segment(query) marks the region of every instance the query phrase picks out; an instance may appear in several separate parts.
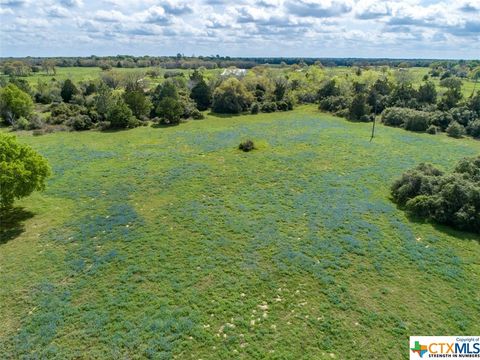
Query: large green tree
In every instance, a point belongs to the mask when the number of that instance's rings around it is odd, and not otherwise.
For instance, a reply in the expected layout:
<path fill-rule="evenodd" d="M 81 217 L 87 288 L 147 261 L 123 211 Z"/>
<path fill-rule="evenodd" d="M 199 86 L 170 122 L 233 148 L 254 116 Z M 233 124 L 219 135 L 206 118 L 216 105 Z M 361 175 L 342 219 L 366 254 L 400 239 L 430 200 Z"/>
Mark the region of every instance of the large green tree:
<path fill-rule="evenodd" d="M 164 97 L 159 103 L 156 109 L 156 113 L 162 118 L 164 123 L 169 124 L 178 124 L 184 112 L 184 109 L 180 101 L 174 98 L 170 97 Z"/>
<path fill-rule="evenodd" d="M 206 110 L 210 107 L 211 103 L 211 98 L 212 94 L 210 89 L 208 85 L 202 77 L 191 90 L 190 96 L 195 102 L 198 109 L 202 111 Z"/>
<path fill-rule="evenodd" d="M 118 98 L 114 104 L 109 108 L 107 115 L 107 119 L 110 123 L 110 128 L 115 129 L 124 129 L 130 127 L 134 127 L 136 122 L 132 112 L 128 106 L 123 100 L 122 98 Z"/>
<path fill-rule="evenodd" d="M 427 81 L 421 85 L 418 90 L 417 97 L 417 98 L 420 103 L 425 103 L 434 104 L 436 101 L 437 97 L 437 93 L 435 84 L 431 81 Z"/>
<path fill-rule="evenodd" d="M 68 103 L 72 100 L 73 96 L 77 94 L 78 93 L 78 89 L 76 87 L 70 79 L 67 79 L 63 84 L 61 90 L 61 96 L 64 102 Z"/>
<path fill-rule="evenodd" d="M 45 187 L 45 180 L 51 173 L 50 168 L 45 158 L 36 152 L 29 146 L 18 143 L 16 137 L 4 133 L 0 133 L 0 208 L 11 208 L 15 200 L 29 195 L 36 190 L 43 190 Z"/>
<path fill-rule="evenodd" d="M 253 101 L 253 96 L 237 78 L 229 78 L 222 83 L 214 92 L 213 97 L 213 110 L 218 113 L 239 113 L 248 109 Z"/>
<path fill-rule="evenodd" d="M 30 96 L 26 93 L 21 90 L 15 85 L 10 83 L 5 87 L 0 89 L 0 112 L 2 117 L 7 123 L 14 124 L 16 120 L 20 117 L 26 117 L 30 115 L 33 110 L 34 105 L 32 100 Z"/>
<path fill-rule="evenodd" d="M 138 86 L 127 86 L 124 93 L 123 97 L 125 102 L 129 107 L 132 111 L 133 115 L 140 119 L 149 115 L 152 107 L 152 104 L 150 100 L 145 94 L 142 88 Z"/>

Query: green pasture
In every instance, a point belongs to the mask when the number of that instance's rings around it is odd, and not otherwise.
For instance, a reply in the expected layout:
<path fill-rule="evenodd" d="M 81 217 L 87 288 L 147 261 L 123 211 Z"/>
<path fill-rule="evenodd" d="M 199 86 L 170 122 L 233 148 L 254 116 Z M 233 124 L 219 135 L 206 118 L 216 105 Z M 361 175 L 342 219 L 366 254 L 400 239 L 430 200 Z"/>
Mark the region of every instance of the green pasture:
<path fill-rule="evenodd" d="M 16 210 L 2 221 L 0 248 L 0 357 L 7 359 L 376 359 L 408 359 L 409 335 L 474 335 L 479 333 L 480 236 L 410 219 L 390 201 L 389 186 L 397 176 L 421 162 L 429 162 L 448 170 L 462 157 L 480 154 L 480 142 L 469 139 L 456 140 L 442 135 L 419 134 L 378 125 L 375 140 L 369 143 L 371 124 L 353 123 L 318 112 L 314 106 L 303 106 L 292 112 L 227 117 L 213 116 L 172 127 L 144 127 L 118 132 L 62 132 L 35 137 L 28 133 L 18 133 L 21 142 L 29 144 L 48 159 L 54 172 L 45 191 L 18 202 Z M 249 154 L 236 150 L 239 142 L 251 138 L 259 148 Z"/>

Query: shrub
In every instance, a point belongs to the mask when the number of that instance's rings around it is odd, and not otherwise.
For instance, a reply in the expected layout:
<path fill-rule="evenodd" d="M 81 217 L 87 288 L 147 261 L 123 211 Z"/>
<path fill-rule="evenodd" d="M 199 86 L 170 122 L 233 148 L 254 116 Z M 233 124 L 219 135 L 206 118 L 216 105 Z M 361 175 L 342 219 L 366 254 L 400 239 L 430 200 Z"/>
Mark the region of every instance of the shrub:
<path fill-rule="evenodd" d="M 253 101 L 253 95 L 247 91 L 244 85 L 236 78 L 227 78 L 220 86 L 215 89 L 213 96 L 213 110 L 218 113 L 239 113 L 248 109 Z"/>
<path fill-rule="evenodd" d="M 367 104 L 365 95 L 363 93 L 359 93 L 353 98 L 349 107 L 348 118 L 353 121 L 370 121 L 368 115 L 370 112 L 369 105 Z"/>
<path fill-rule="evenodd" d="M 260 109 L 260 107 L 258 103 L 254 103 L 251 108 L 251 114 L 258 114 Z"/>
<path fill-rule="evenodd" d="M 437 134 L 437 127 L 435 125 L 430 125 L 427 129 L 426 131 L 429 135 L 430 134 L 434 135 Z"/>
<path fill-rule="evenodd" d="M 472 122 L 470 124 L 467 128 L 467 133 L 471 136 L 475 138 L 480 138 L 480 119 Z"/>
<path fill-rule="evenodd" d="M 199 110 L 206 110 L 210 107 L 211 103 L 211 95 L 212 97 L 211 91 L 209 87 L 203 78 L 191 89 L 190 97 L 195 101 L 196 105 Z"/>
<path fill-rule="evenodd" d="M 78 93 L 78 89 L 76 87 L 70 79 L 67 79 L 63 84 L 61 90 L 61 96 L 63 100 L 63 101 L 67 103 L 71 101 L 74 96 Z"/>
<path fill-rule="evenodd" d="M 134 116 L 138 118 L 147 117 L 150 113 L 151 107 L 152 109 L 152 104 L 149 98 L 145 94 L 142 88 L 138 87 L 132 87 L 128 86 L 123 95 L 124 100 L 131 110 Z"/>
<path fill-rule="evenodd" d="M 344 109 L 348 109 L 350 106 L 351 100 L 349 97 L 343 96 L 331 96 L 320 100 L 319 107 L 320 110 L 332 112 L 337 112 Z"/>
<path fill-rule="evenodd" d="M 74 113 L 72 108 L 68 105 L 64 103 L 59 103 L 57 104 L 52 104 L 50 107 L 50 112 L 52 117 L 56 117 L 60 115 L 65 115 L 70 116 Z"/>
<path fill-rule="evenodd" d="M 471 180 L 476 182 L 480 182 L 480 157 L 477 156 L 476 158 L 465 158 L 459 161 L 454 170 L 454 173 L 459 174 L 467 180 Z"/>
<path fill-rule="evenodd" d="M 164 73 L 164 78 L 166 79 L 174 77 L 184 77 L 184 73 L 180 71 L 168 71 Z"/>
<path fill-rule="evenodd" d="M 323 84 L 322 85 L 318 91 L 317 95 L 319 99 L 323 99 L 327 97 L 335 96 L 339 96 L 341 92 L 340 93 L 340 88 L 336 85 L 336 81 L 333 79 L 327 81 Z"/>
<path fill-rule="evenodd" d="M 110 122 L 108 121 L 101 121 L 97 123 L 98 130 L 99 129 L 103 131 L 108 130 L 111 126 Z"/>
<path fill-rule="evenodd" d="M 431 113 L 430 112 L 429 118 L 430 116 L 429 123 L 436 126 L 444 131 L 446 130 L 446 129 L 453 120 L 452 116 L 449 112 L 445 112 L 438 111 Z"/>
<path fill-rule="evenodd" d="M 298 101 L 298 102 L 303 103 L 315 103 L 318 99 L 318 95 L 314 92 L 313 92 L 308 89 L 301 89 L 295 92 L 295 94 Z"/>
<path fill-rule="evenodd" d="M 477 91 L 475 95 L 470 97 L 468 104 L 469 109 L 473 111 L 480 117 L 480 92 Z"/>
<path fill-rule="evenodd" d="M 289 109 L 288 103 L 285 101 L 277 101 L 276 103 L 276 107 L 278 111 L 288 111 Z"/>
<path fill-rule="evenodd" d="M 248 140 L 241 142 L 239 145 L 239 149 L 245 152 L 248 152 L 255 149 L 253 141 L 249 140 Z"/>
<path fill-rule="evenodd" d="M 462 125 L 455 121 L 454 121 L 447 127 L 446 131 L 449 137 L 460 138 L 465 134 L 465 129 Z"/>
<path fill-rule="evenodd" d="M 451 174 L 444 174 L 430 165 L 422 164 L 416 168 L 405 173 L 392 186 L 392 196 L 394 201 L 411 213 L 423 218 L 452 226 L 459 229 L 472 231 L 480 233 L 480 156 L 474 158 L 464 159 L 459 162 Z"/>
<path fill-rule="evenodd" d="M 77 115 L 69 120 L 68 125 L 73 129 L 77 131 L 87 130 L 91 129 L 93 125 L 92 121 L 88 115 Z"/>
<path fill-rule="evenodd" d="M 417 103 L 417 92 L 410 83 L 398 83 L 394 88 L 392 92 L 389 96 L 388 102 L 391 107 L 416 107 Z"/>
<path fill-rule="evenodd" d="M 28 127 L 29 130 L 41 129 L 42 128 L 45 126 L 44 122 L 40 116 L 35 114 L 36 115 L 31 116 L 30 119 Z"/>
<path fill-rule="evenodd" d="M 292 110 L 294 109 L 294 105 L 295 103 L 294 98 L 290 95 L 289 97 L 288 95 L 284 101 L 287 105 L 287 110 Z"/>
<path fill-rule="evenodd" d="M 382 113 L 382 121 L 385 125 L 392 126 L 402 126 L 404 123 L 404 113 L 408 110 L 401 108 L 396 107 L 392 107 L 390 108 L 386 108 Z"/>
<path fill-rule="evenodd" d="M 457 106 L 458 102 L 463 98 L 462 93 L 460 89 L 456 88 L 449 88 L 444 94 L 438 104 L 438 107 L 440 110 L 447 111 Z"/>
<path fill-rule="evenodd" d="M 74 104 L 81 106 L 84 106 L 86 102 L 86 100 L 84 96 L 80 93 L 76 94 L 75 94 L 71 100 L 71 103 Z"/>
<path fill-rule="evenodd" d="M 60 103 L 58 104 L 53 104 L 49 106 L 50 112 L 50 117 L 47 122 L 54 125 L 58 125 L 67 123 L 72 118 L 78 115 L 87 115 L 90 111 L 86 107 L 74 104 Z"/>
<path fill-rule="evenodd" d="M 405 117 L 404 127 L 406 130 L 415 131 L 426 131 L 429 125 L 429 114 L 425 112 L 412 110 L 408 113 L 412 115 Z"/>
<path fill-rule="evenodd" d="M 453 120 L 464 126 L 468 126 L 468 124 L 476 119 L 476 113 L 465 106 L 461 107 L 457 107 L 450 110 Z"/>
<path fill-rule="evenodd" d="M 183 107 L 179 100 L 171 97 L 166 97 L 161 100 L 155 112 L 163 119 L 163 123 L 168 124 L 177 124 L 179 123 L 184 111 Z"/>
<path fill-rule="evenodd" d="M 349 109 L 344 109 L 337 111 L 333 113 L 336 116 L 343 118 L 347 118 L 349 114 Z"/>
<path fill-rule="evenodd" d="M 34 190 L 43 190 L 45 186 L 45 180 L 50 174 L 50 169 L 46 160 L 29 146 L 18 143 L 15 137 L 6 134 L 0 133 L 0 208 L 10 208 L 13 204 L 14 200 L 30 195 Z"/>
<path fill-rule="evenodd" d="M 51 82 L 43 81 L 39 80 L 37 86 L 37 91 L 34 96 L 36 103 L 49 104 L 55 101 L 58 102 L 63 101 L 60 95 L 60 91 L 59 84 L 55 82 Z"/>
<path fill-rule="evenodd" d="M 406 130 L 415 131 L 426 131 L 430 122 L 430 114 L 426 112 L 411 109 L 407 108 L 401 108 L 394 107 L 385 109 L 382 115 L 382 122 L 389 126 L 403 126 Z"/>
<path fill-rule="evenodd" d="M 27 130 L 29 125 L 29 121 L 24 117 L 22 116 L 16 121 L 13 127 L 14 130 Z"/>
<path fill-rule="evenodd" d="M 193 114 L 198 111 L 194 100 L 191 99 L 187 94 L 182 92 L 179 97 L 179 102 L 183 110 L 181 117 L 185 119 L 187 119 L 193 117 Z"/>
<path fill-rule="evenodd" d="M 425 83 L 420 86 L 417 94 L 417 98 L 419 102 L 432 104 L 436 102 L 437 97 L 437 93 L 435 85 L 432 81 L 426 81 Z"/>
<path fill-rule="evenodd" d="M 204 119 L 204 117 L 203 113 L 198 110 L 199 109 L 194 109 L 191 113 L 190 115 L 192 119 L 199 120 Z"/>
<path fill-rule="evenodd" d="M 266 102 L 262 104 L 261 109 L 262 112 L 267 113 L 275 112 L 277 110 L 277 106 L 276 103 L 272 102 Z"/>
<path fill-rule="evenodd" d="M 418 195 L 428 194 L 433 190 L 433 185 L 437 182 L 439 177 L 443 175 L 443 172 L 442 172 L 431 165 L 422 163 L 412 170 L 410 170 L 403 174 L 401 178 L 393 183 L 391 190 L 394 201 L 400 205 L 405 205 L 408 200 Z"/>
<path fill-rule="evenodd" d="M 137 120 L 133 116 L 132 112 L 125 102 L 119 98 L 115 105 L 110 108 L 107 116 L 107 120 L 110 124 L 110 128 L 115 129 L 123 129 L 136 126 Z"/>

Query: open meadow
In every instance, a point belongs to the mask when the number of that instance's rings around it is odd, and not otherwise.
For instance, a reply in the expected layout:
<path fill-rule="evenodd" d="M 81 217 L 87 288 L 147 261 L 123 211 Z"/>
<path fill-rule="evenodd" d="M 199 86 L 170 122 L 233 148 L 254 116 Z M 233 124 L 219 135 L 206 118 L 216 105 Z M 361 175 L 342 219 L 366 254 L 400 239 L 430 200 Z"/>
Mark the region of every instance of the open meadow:
<path fill-rule="evenodd" d="M 192 120 L 179 126 L 143 126 L 123 131 L 58 132 L 37 137 L 28 132 L 18 132 L 20 142 L 30 145 L 49 160 L 53 173 L 44 191 L 17 202 L 14 215 L 3 224 L 0 255 L 0 358 L 57 359 L 143 358 L 172 359 L 408 359 L 408 335 L 472 335 L 479 334 L 480 236 L 409 218 L 390 200 L 390 186 L 396 177 L 421 162 L 429 162 L 447 171 L 461 158 L 480 154 L 480 142 L 471 138 L 454 139 L 442 134 L 435 136 L 378 125 L 376 138 L 370 143 L 371 123 L 352 123 L 320 112 L 315 105 L 303 105 L 290 112 L 233 116 L 208 114 L 205 120 Z M 237 150 L 239 142 L 251 138 L 259 148 L 247 154 Z M 59 69 L 59 77 L 69 69 Z"/>

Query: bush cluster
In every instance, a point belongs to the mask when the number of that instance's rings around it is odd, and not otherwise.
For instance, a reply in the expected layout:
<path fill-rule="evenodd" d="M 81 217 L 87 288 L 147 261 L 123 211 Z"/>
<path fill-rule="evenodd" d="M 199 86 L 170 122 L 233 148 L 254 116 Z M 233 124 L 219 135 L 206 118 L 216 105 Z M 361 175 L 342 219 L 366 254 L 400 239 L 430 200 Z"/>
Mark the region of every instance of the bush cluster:
<path fill-rule="evenodd" d="M 386 76 L 378 78 L 373 84 L 364 83 L 356 80 L 347 80 L 336 77 L 323 81 L 315 95 L 321 110 L 330 112 L 353 121 L 372 121 L 375 115 L 382 114 L 382 120 L 386 125 L 400 127 L 410 131 L 425 132 L 432 134 L 442 131 L 453 137 L 461 137 L 466 134 L 475 137 L 479 137 L 480 103 L 480 96 L 478 92 L 465 100 L 461 91 L 462 82 L 458 77 L 448 76 L 441 81 L 440 85 L 446 89 L 441 98 L 437 99 L 438 95 L 435 84 L 426 76 L 417 90 L 406 72 L 398 72 L 397 81 L 393 82 Z M 298 101 L 303 102 L 304 95 L 300 90 L 295 90 Z M 299 84 L 300 89 L 305 84 Z"/>
<path fill-rule="evenodd" d="M 407 108 L 392 107 L 384 110 L 382 114 L 382 122 L 385 124 L 390 126 L 403 127 L 407 130 L 414 131 L 425 131 L 429 128 L 430 122 L 430 113 L 425 112 Z"/>
<path fill-rule="evenodd" d="M 405 173 L 392 185 L 391 192 L 394 201 L 412 214 L 425 219 L 452 226 L 458 229 L 480 233 L 480 156 L 472 158 L 466 158 L 460 161 L 451 173 L 445 173 L 429 164 L 421 164 Z"/>

